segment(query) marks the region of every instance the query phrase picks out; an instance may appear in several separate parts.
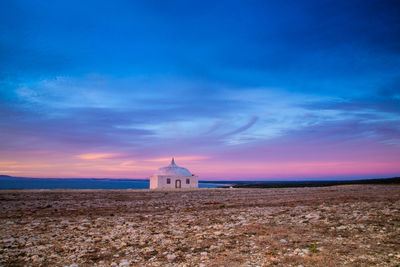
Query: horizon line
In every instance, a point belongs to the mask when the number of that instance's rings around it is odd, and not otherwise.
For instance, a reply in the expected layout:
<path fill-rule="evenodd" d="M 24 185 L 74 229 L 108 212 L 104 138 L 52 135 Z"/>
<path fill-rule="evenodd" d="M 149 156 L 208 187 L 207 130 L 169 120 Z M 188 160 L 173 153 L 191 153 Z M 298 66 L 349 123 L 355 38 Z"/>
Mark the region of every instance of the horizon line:
<path fill-rule="evenodd" d="M 399 178 L 400 176 L 399 174 L 394 176 L 374 177 L 356 177 L 334 178 L 288 178 L 284 179 L 272 178 L 257 178 L 229 179 L 221 180 L 221 178 L 210 178 L 203 180 L 199 180 L 199 182 L 241 182 L 267 182 L 272 181 L 270 182 L 289 181 L 339 181 L 348 180 L 346 181 L 357 180 L 365 180 L 382 179 Z M 25 179 L 82 179 L 113 180 L 149 180 L 149 178 L 129 178 L 113 177 L 115 178 L 107 177 L 100 178 L 96 177 L 21 177 L 1 174 L 0 177 L 20 178 Z"/>

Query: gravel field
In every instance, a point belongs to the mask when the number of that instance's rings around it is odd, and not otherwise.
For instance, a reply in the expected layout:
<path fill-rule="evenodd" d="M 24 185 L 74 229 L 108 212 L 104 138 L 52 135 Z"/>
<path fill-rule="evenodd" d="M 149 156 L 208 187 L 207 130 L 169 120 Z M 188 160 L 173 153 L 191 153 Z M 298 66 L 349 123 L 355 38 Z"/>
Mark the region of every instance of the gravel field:
<path fill-rule="evenodd" d="M 0 190 L 0 266 L 231 266 L 400 266 L 400 185 L 346 185 L 329 187 L 307 188 L 254 189 L 206 189 L 174 191 L 125 190 Z"/>

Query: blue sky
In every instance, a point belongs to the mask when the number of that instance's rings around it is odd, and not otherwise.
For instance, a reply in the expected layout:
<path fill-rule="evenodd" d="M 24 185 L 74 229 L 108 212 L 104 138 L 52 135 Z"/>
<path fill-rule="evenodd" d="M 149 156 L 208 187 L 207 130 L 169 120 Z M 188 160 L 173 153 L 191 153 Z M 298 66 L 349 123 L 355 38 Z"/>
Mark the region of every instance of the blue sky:
<path fill-rule="evenodd" d="M 47 177 L 146 177 L 169 157 L 174 156 L 201 176 L 209 178 L 290 179 L 310 178 L 391 176 L 399 174 L 400 146 L 400 5 L 398 1 L 227 1 L 26 1 L 16 0 L 0 2 L 0 139 L 0 171 L 5 174 Z"/>

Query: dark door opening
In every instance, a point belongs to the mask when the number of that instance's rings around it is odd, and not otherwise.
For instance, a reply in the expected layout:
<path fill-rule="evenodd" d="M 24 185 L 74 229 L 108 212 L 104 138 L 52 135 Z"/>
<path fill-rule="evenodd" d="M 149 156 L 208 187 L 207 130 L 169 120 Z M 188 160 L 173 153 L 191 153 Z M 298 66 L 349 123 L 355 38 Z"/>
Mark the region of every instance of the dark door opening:
<path fill-rule="evenodd" d="M 176 180 L 175 183 L 175 188 L 181 188 L 181 180 Z"/>

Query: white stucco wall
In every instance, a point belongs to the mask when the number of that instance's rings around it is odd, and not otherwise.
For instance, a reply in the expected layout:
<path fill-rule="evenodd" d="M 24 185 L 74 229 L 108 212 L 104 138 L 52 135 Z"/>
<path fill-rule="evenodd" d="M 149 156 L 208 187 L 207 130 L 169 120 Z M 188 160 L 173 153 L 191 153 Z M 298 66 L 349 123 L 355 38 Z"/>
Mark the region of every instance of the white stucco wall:
<path fill-rule="evenodd" d="M 150 179 L 150 189 L 156 189 L 158 186 L 158 176 L 151 176 Z"/>
<path fill-rule="evenodd" d="M 176 188 L 177 182 L 175 181 L 179 180 L 180 182 L 181 187 L 179 188 L 198 188 L 198 176 L 170 176 L 158 175 L 154 175 L 150 177 L 150 189 L 164 188 L 168 188 L 172 189 Z M 171 182 L 170 184 L 166 183 L 168 178 L 172 181 Z M 190 183 L 188 184 L 186 183 L 186 179 L 189 179 Z"/>

